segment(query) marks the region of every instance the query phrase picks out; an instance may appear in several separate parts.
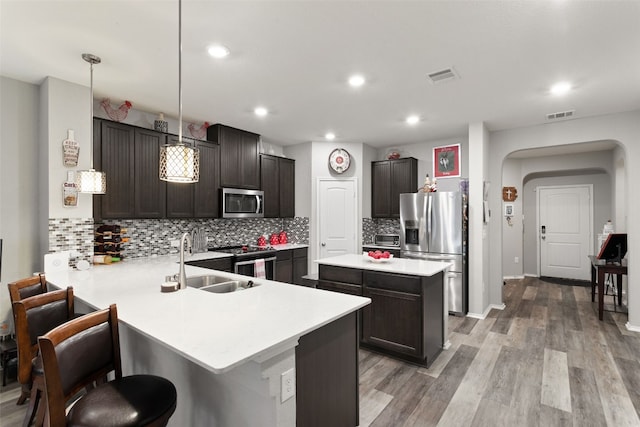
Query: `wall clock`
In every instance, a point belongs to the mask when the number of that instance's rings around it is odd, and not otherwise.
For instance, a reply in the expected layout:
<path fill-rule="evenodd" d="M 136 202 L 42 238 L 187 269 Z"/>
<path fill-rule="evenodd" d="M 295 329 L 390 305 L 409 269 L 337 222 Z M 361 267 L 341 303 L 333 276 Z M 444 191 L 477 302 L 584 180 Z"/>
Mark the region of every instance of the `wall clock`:
<path fill-rule="evenodd" d="M 338 148 L 333 150 L 329 156 L 329 165 L 332 170 L 340 174 L 344 172 L 349 168 L 350 164 L 350 154 L 346 150 L 341 148 Z"/>

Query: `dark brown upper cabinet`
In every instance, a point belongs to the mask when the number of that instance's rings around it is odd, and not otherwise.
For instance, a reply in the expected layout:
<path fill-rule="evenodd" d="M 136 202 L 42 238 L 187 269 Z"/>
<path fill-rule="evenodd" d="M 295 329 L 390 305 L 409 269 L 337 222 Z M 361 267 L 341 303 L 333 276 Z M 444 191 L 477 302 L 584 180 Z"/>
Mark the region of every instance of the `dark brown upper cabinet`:
<path fill-rule="evenodd" d="M 399 218 L 399 195 L 402 193 L 413 193 L 417 191 L 417 159 L 409 157 L 403 159 L 376 161 L 372 162 L 372 179 L 371 183 L 372 195 L 372 210 L 371 214 L 373 218 Z"/>
<path fill-rule="evenodd" d="M 165 141 L 165 135 L 161 133 L 105 120 L 94 120 L 94 163 L 97 169 L 105 172 L 107 179 L 107 190 L 105 195 L 94 196 L 95 218 L 161 218 L 165 216 L 165 183 L 159 180 L 159 148 Z"/>
<path fill-rule="evenodd" d="M 270 155 L 262 154 L 260 157 L 261 188 L 264 192 L 264 216 L 270 218 L 274 218 L 295 217 L 295 160 Z"/>
<path fill-rule="evenodd" d="M 259 135 L 249 132 L 224 125 L 216 124 L 207 128 L 207 140 L 220 144 L 220 186 L 234 188 L 259 189 L 260 183 L 259 146 L 258 148 Z"/>

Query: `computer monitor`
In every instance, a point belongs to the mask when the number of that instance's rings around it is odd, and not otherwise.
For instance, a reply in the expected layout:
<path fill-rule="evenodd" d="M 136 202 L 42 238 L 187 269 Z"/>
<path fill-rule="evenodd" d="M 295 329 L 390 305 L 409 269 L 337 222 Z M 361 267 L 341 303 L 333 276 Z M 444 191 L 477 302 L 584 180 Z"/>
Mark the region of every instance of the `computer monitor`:
<path fill-rule="evenodd" d="M 606 260 L 608 262 L 621 262 L 621 259 L 626 255 L 627 249 L 627 233 L 613 233 L 608 235 L 608 236 L 601 248 L 597 258 Z"/>

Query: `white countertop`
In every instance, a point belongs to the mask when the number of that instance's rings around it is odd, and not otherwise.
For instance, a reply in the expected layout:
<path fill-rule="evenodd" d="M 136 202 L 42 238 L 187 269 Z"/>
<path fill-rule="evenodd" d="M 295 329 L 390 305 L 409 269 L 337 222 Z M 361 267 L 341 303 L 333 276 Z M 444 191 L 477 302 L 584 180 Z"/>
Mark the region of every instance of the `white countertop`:
<path fill-rule="evenodd" d="M 96 265 L 85 271 L 47 272 L 47 280 L 59 288 L 74 286 L 74 296 L 96 309 L 106 308 L 113 303 L 117 304 L 119 320 L 214 373 L 223 373 L 247 361 L 269 357 L 294 346 L 298 338 L 368 304 L 370 299 L 260 279 L 253 279 L 259 286 L 234 293 L 220 294 L 189 288 L 170 293 L 159 292 L 166 275 L 178 273 L 177 255 L 123 261 L 108 265 Z M 186 266 L 187 276 L 214 274 L 231 278 L 248 278 L 238 275 L 190 266 Z"/>
<path fill-rule="evenodd" d="M 432 276 L 447 269 L 452 263 L 444 261 L 432 261 L 402 258 L 393 258 L 386 262 L 373 262 L 361 254 L 347 254 L 316 260 L 315 262 L 320 264 L 344 267 L 379 271 L 420 276 Z"/>

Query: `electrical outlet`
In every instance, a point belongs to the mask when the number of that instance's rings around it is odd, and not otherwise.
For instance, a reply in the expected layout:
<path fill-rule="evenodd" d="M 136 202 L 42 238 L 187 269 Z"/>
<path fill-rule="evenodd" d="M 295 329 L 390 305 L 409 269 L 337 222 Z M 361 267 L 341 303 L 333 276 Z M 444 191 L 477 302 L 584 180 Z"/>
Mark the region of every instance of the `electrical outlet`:
<path fill-rule="evenodd" d="M 517 257 L 514 257 L 514 263 L 517 264 L 519 263 L 519 257 L 515 256 Z"/>
<path fill-rule="evenodd" d="M 295 381 L 295 370 L 296 369 L 292 368 L 286 371 L 281 374 L 281 402 L 283 403 L 295 395 L 295 387 L 296 389 Z"/>

